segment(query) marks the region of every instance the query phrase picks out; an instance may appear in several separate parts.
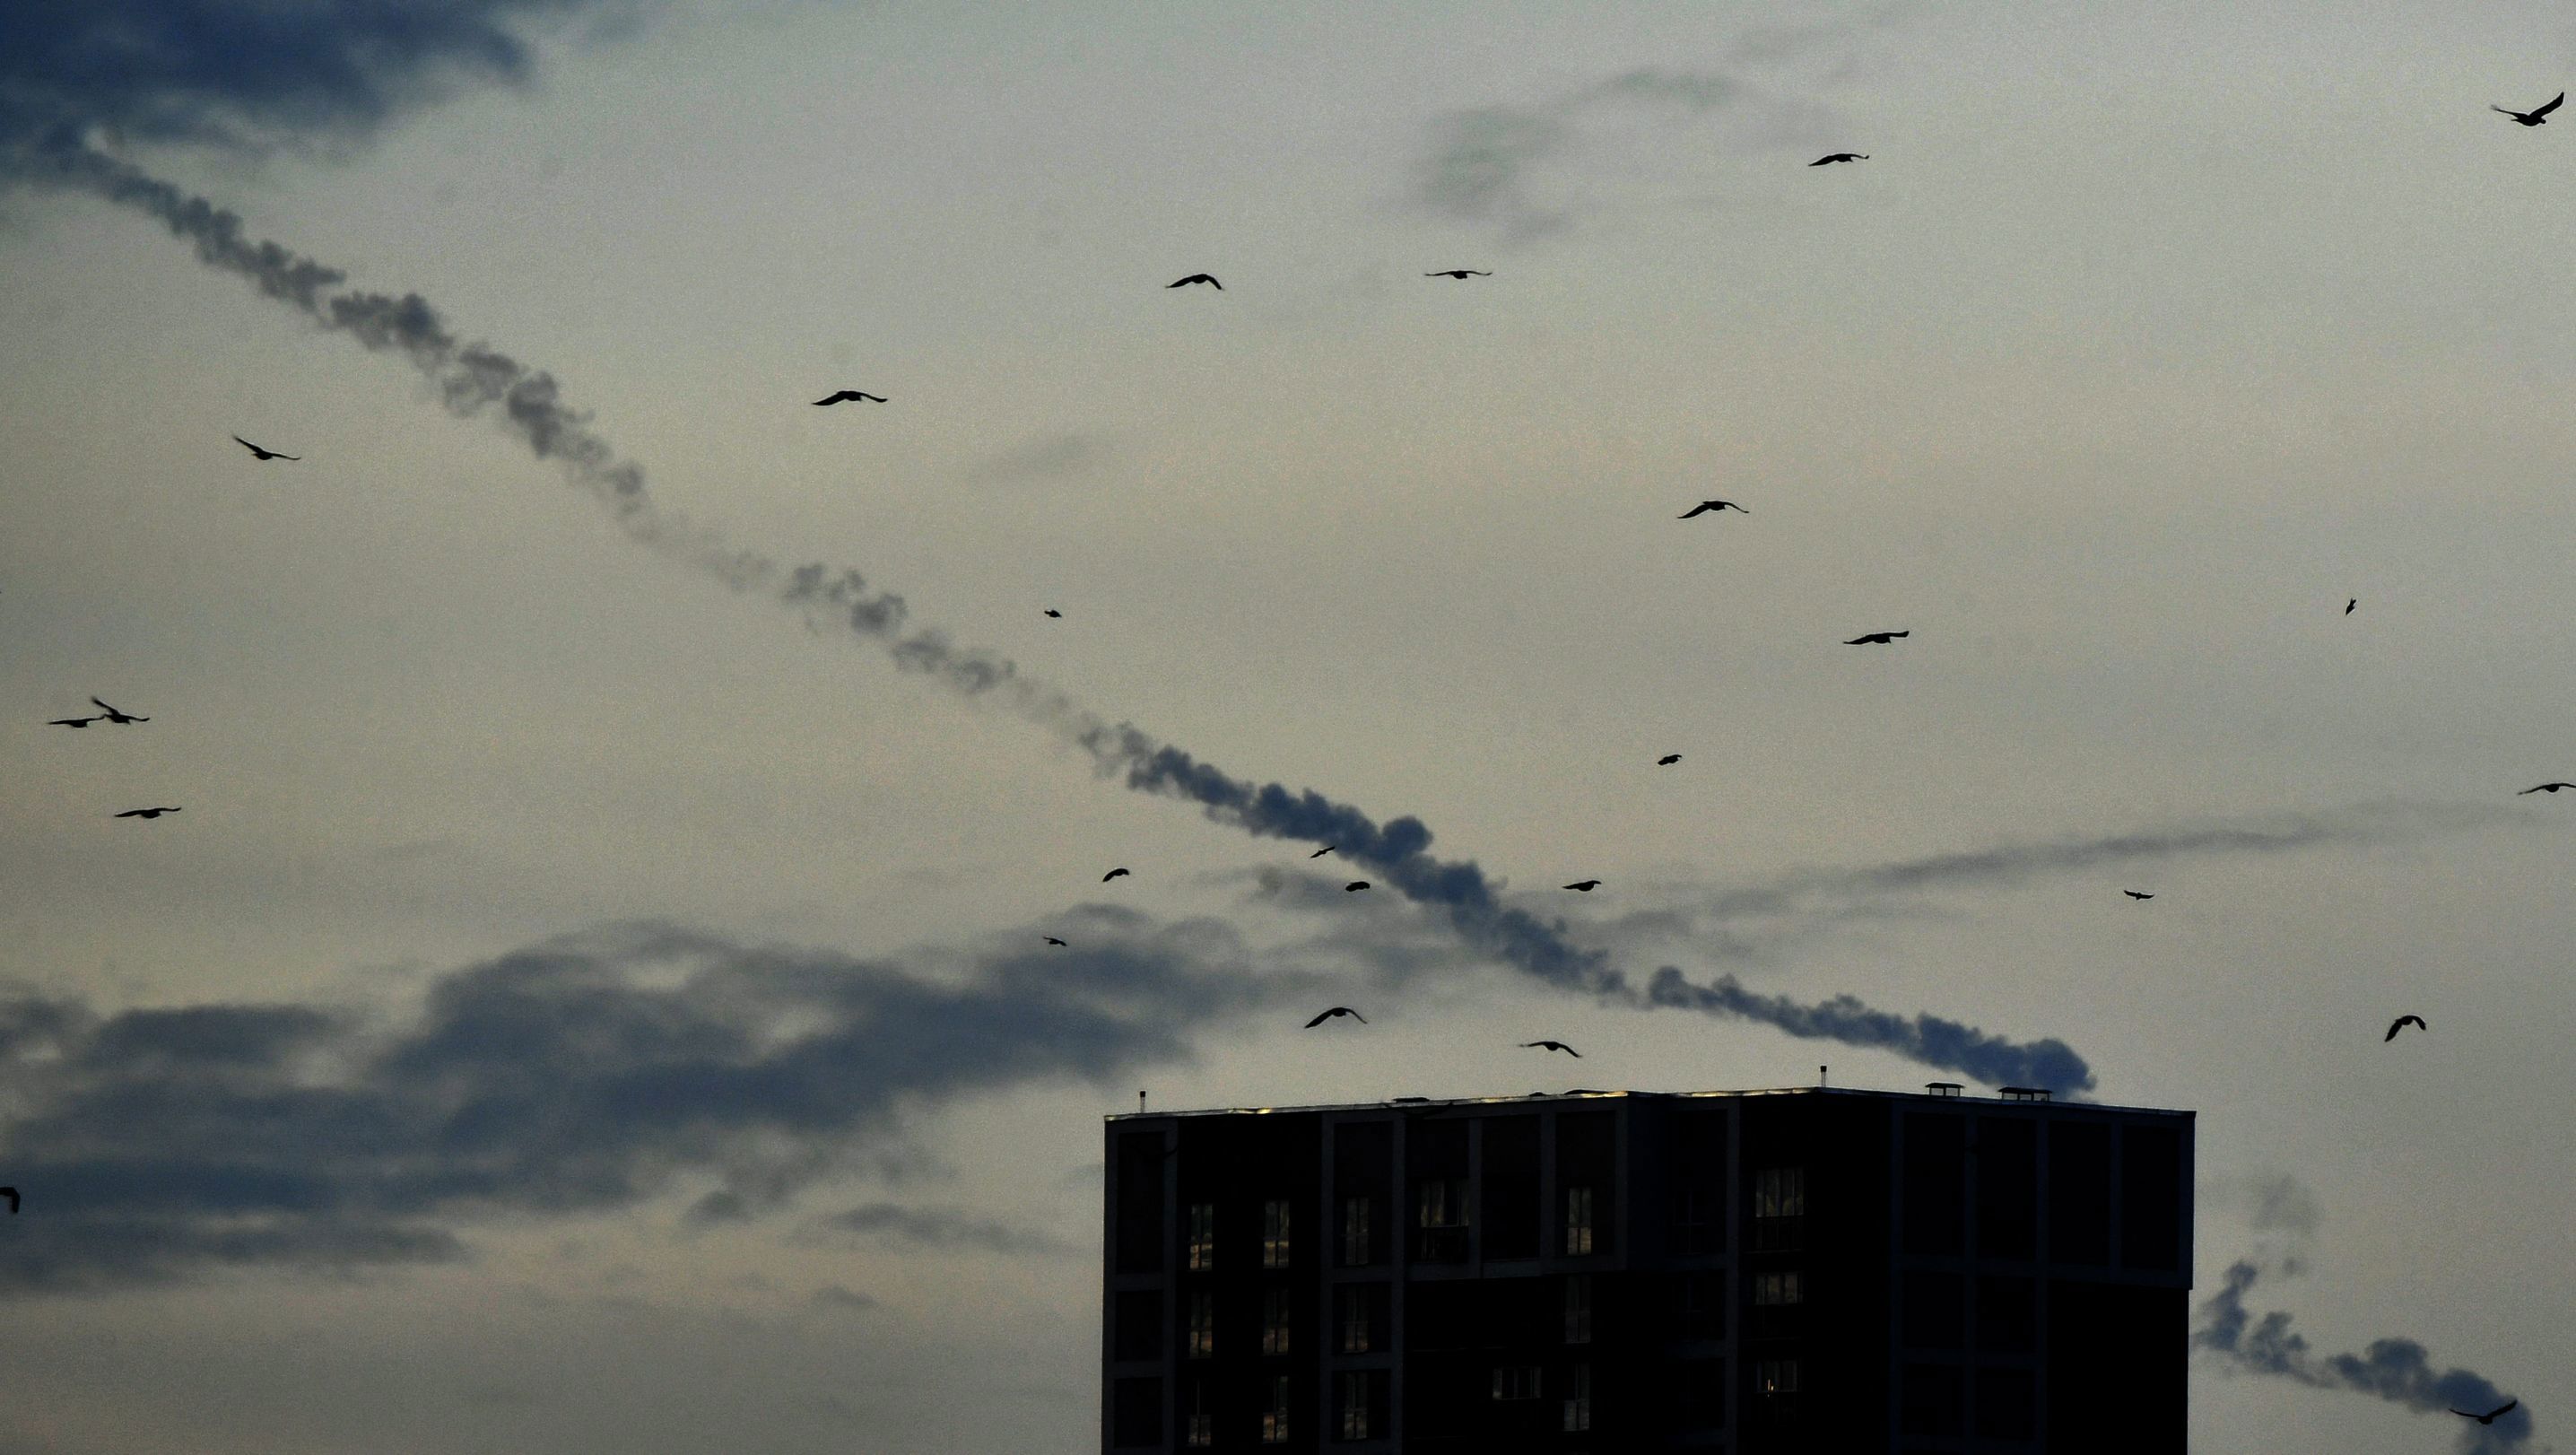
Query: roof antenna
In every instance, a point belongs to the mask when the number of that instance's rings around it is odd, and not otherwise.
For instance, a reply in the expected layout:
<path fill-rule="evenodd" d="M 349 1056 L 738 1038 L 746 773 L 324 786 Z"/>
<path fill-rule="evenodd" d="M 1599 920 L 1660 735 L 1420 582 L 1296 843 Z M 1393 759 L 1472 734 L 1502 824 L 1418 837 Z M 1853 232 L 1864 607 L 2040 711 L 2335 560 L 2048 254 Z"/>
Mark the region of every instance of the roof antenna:
<path fill-rule="evenodd" d="M 1140 1089 L 1138 1094 L 1139 1098 L 1139 1115 L 1143 1114 L 1145 1110 L 1146 1096 L 1146 1090 Z"/>
<path fill-rule="evenodd" d="M 1827 1075 L 1828 1067 L 1824 1065 L 1819 1065 L 1819 1087 L 1827 1086 Z"/>

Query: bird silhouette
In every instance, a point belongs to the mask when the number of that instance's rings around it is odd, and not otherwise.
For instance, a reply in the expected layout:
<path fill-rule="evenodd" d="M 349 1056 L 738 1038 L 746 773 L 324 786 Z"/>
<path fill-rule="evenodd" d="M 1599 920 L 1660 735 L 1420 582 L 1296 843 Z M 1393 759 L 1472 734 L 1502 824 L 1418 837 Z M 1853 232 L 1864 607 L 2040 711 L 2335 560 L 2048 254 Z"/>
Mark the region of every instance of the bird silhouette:
<path fill-rule="evenodd" d="M 2500 106 L 2490 107 L 2495 111 L 2508 115 L 2524 126 L 2533 127 L 2546 124 L 2546 116 L 2564 102 L 2565 94 L 2563 90 L 2557 97 L 2528 113 L 2518 112 Z"/>
<path fill-rule="evenodd" d="M 847 401 L 889 402 L 882 396 L 877 396 L 861 391 L 845 389 L 838 391 L 827 397 L 811 402 L 817 406 L 827 406 Z"/>
<path fill-rule="evenodd" d="M 1105 883 L 1116 878 L 1129 875 L 1130 871 L 1124 867 L 1117 867 L 1104 875 L 1101 882 Z"/>
<path fill-rule="evenodd" d="M 1061 618 L 1062 614 L 1060 610 L 1050 608 L 1044 609 L 1043 614 L 1050 618 Z"/>
<path fill-rule="evenodd" d="M 1453 269 L 1424 274 L 1428 277 L 1446 277 L 1462 280 L 1468 277 L 1489 277 L 1492 273 L 1474 270 L 1460 269 Z"/>
<path fill-rule="evenodd" d="M 1895 639 L 1908 637 L 1911 630 L 1870 633 L 1852 639 L 1848 639 L 1843 643 L 1849 645 L 1872 644 L 1890 644 Z"/>
<path fill-rule="evenodd" d="M 1371 887 L 1370 882 L 1362 880 L 1349 882 L 1345 886 L 1345 892 L 1353 892 L 1365 890 Z"/>
<path fill-rule="evenodd" d="M 2357 598 L 2350 598 L 2348 601 L 2344 614 L 2348 615 L 2352 613 L 2357 605 Z"/>
<path fill-rule="evenodd" d="M 19 1191 L 14 1187 L 0 1187 L 0 1196 L 5 1196 L 9 1204 L 9 1212 L 15 1216 L 19 1211 L 21 1199 Z"/>
<path fill-rule="evenodd" d="M 1169 288 L 1178 288 L 1186 285 L 1204 283 L 1222 291 L 1222 284 L 1212 275 L 1201 273 L 1187 276 L 1165 286 Z"/>
<path fill-rule="evenodd" d="M 93 696 L 89 699 L 94 705 L 102 709 L 106 720 L 116 724 L 148 722 L 149 718 L 141 717 L 125 714 Z"/>
<path fill-rule="evenodd" d="M 1664 756 L 1658 760 L 1658 766 L 1667 766 L 1680 762 L 1683 755 L 1677 753 Z"/>
<path fill-rule="evenodd" d="M 1046 936 L 1042 938 L 1047 944 L 1060 947 L 1066 947 L 1067 943 L 1065 940 L 1051 936 Z"/>
<path fill-rule="evenodd" d="M 1327 844 L 1309 854 L 1310 859 L 1321 857 L 1326 854 L 1334 852 L 1336 845 Z"/>
<path fill-rule="evenodd" d="M 132 818 L 153 819 L 164 814 L 182 811 L 177 807 L 154 807 L 123 811 L 112 816 L 120 818 Z"/>
<path fill-rule="evenodd" d="M 1596 879 L 1588 879 L 1561 886 L 1566 889 L 1587 893 L 1598 887 L 1603 881 Z"/>
<path fill-rule="evenodd" d="M 1807 165 L 1813 167 L 1836 163 L 1845 163 L 1869 159 L 1867 154 L 1857 154 L 1845 152 L 1840 152 L 1826 155 Z"/>
<path fill-rule="evenodd" d="M 1749 513 L 1745 508 L 1731 501 L 1712 499 L 1700 503 L 1677 519 L 1687 520 L 1705 513 L 1721 512 L 1727 509 L 1733 509 L 1741 513 Z"/>
<path fill-rule="evenodd" d="M 1580 1053 L 1564 1043 L 1553 1040 L 1542 1040 L 1522 1044 L 1522 1048 L 1537 1048 L 1550 1051 L 1562 1051 L 1573 1057 L 1580 1058 Z"/>
<path fill-rule="evenodd" d="M 1304 1028 L 1311 1029 L 1330 1019 L 1343 1016 L 1347 1016 L 1363 1024 L 1367 1023 L 1364 1017 L 1350 1008 L 1342 1006 L 1336 1006 L 1321 1013 L 1306 1023 Z"/>
<path fill-rule="evenodd" d="M 2554 793 L 2562 789 L 2576 788 L 2576 783 L 2562 782 L 2548 782 L 2521 791 L 2515 796 L 2524 796 L 2531 793 L 2542 792 Z"/>
<path fill-rule="evenodd" d="M 296 461 L 301 457 L 286 455 L 264 449 L 234 434 L 233 438 L 251 452 L 258 461 L 277 459 Z"/>
<path fill-rule="evenodd" d="M 2474 1420 L 2482 1426 L 2492 1425 L 2497 1418 L 2518 1407 L 2518 1398 L 2486 1414 L 2480 1414 L 2449 1407 L 2449 1412 Z"/>
<path fill-rule="evenodd" d="M 2383 1039 L 2384 1043 L 2392 1041 L 2402 1028 L 2411 1023 L 2420 1030 L 2430 1031 L 2428 1025 L 2420 1016 L 2410 1014 L 2399 1017 L 2392 1023 Z"/>
<path fill-rule="evenodd" d="M 2155 897 L 2153 893 L 2128 890 L 2122 890 L 2123 893 L 2134 900 L 2148 900 Z"/>
<path fill-rule="evenodd" d="M 104 720 L 98 717 L 81 717 L 69 719 L 50 720 L 48 725 L 59 725 L 71 728 L 82 728 L 95 721 Z"/>

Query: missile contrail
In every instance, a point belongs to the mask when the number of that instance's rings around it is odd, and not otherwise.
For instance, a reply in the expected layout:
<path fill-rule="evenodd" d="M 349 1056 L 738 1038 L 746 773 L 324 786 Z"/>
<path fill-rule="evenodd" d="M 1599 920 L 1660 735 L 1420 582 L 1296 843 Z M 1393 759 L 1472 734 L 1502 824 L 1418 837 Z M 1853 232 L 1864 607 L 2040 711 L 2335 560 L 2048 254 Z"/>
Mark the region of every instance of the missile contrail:
<path fill-rule="evenodd" d="M 1344 858 L 1371 867 L 1409 900 L 1439 910 L 1467 943 L 1553 986 L 1636 1007 L 1679 1006 L 1771 1024 L 1792 1034 L 1881 1048 L 1990 1081 L 2088 1090 L 2095 1078 L 2080 1056 L 2053 1038 L 2022 1046 L 1936 1017 L 1905 1018 L 1871 1010 L 1847 995 L 1814 1007 L 1745 991 L 1731 979 L 1698 987 L 1667 966 L 1642 993 L 1600 952 L 1572 944 L 1562 925 L 1500 903 L 1495 887 L 1476 863 L 1432 858 L 1430 829 L 1409 815 L 1379 825 L 1359 810 L 1308 791 L 1238 779 L 1126 724 L 1112 724 L 995 653 L 956 645 L 938 628 L 907 628 L 907 604 L 854 570 L 817 563 L 787 566 L 653 503 L 640 465 L 621 458 L 585 415 L 566 404 L 554 378 L 482 343 L 461 341 L 421 295 L 339 290 L 347 273 L 266 240 L 247 239 L 240 216 L 79 142 L 57 139 L 0 154 L 0 171 L 32 183 L 81 190 L 152 216 L 194 247 L 201 263 L 248 279 L 259 291 L 374 352 L 399 354 L 434 385 L 445 407 L 461 417 L 490 414 L 605 506 L 626 536 L 739 592 L 763 594 L 817 622 L 832 621 L 885 648 L 899 668 L 931 676 L 970 698 L 997 701 L 1085 750 L 1104 775 L 1123 777 L 1127 788 L 1198 803 L 1207 817 L 1257 835 L 1337 843 Z"/>

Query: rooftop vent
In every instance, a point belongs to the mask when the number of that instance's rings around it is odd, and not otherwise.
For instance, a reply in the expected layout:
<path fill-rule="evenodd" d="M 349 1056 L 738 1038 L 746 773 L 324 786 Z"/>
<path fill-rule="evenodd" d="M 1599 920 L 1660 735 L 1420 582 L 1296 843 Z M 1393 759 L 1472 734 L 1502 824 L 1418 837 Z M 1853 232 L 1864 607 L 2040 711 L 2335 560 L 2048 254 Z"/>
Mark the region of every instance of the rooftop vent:
<path fill-rule="evenodd" d="M 2047 1102 L 2051 1100 L 2051 1093 L 2048 1089 L 2040 1088 L 2006 1086 L 1998 1089 L 2002 1099 L 2008 1101 L 2035 1102 Z"/>
<path fill-rule="evenodd" d="M 1961 1083 L 1943 1082 L 1926 1083 L 1926 1091 L 1930 1096 L 1945 1098 L 1958 1098 L 1962 1093 Z"/>
<path fill-rule="evenodd" d="M 1396 1103 L 1422 1103 L 1427 1102 L 1429 1098 L 1418 1096 L 1402 1096 L 1391 1099 Z"/>

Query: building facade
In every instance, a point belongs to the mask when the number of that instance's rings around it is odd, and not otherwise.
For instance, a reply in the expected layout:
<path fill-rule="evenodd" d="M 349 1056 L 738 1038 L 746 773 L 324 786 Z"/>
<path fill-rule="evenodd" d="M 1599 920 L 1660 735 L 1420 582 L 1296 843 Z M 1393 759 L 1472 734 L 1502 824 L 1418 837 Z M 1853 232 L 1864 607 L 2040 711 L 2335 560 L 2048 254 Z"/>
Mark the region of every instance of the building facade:
<path fill-rule="evenodd" d="M 1576 1092 L 1519 1098 L 1113 1116 L 1106 1125 L 1102 1450 L 1593 1455 L 1632 1451 L 2182 1455 L 2193 1173 L 2192 1113 L 2057 1102 L 2035 1091 L 1987 1100 L 1938 1083 L 1923 1095 L 1832 1089 L 1676 1094 Z"/>

